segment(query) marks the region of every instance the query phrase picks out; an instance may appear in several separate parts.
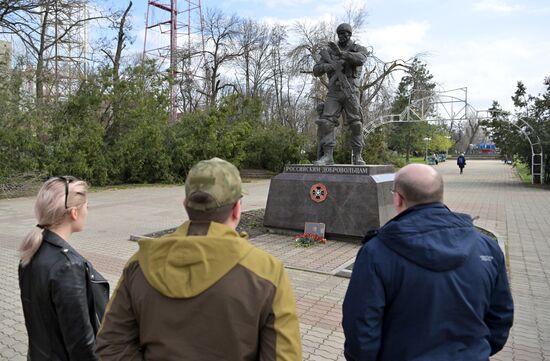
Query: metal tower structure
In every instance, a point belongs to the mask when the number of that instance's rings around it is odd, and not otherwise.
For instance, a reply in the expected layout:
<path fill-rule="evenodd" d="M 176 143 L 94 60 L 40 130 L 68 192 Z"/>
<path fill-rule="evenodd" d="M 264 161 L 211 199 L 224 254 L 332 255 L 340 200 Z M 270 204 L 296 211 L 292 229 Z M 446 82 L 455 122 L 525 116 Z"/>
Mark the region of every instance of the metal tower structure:
<path fill-rule="evenodd" d="M 146 24 L 144 42 L 143 59 L 150 57 L 155 58 L 160 69 L 167 69 L 173 81 L 170 90 L 170 123 L 177 122 L 178 113 L 190 110 L 200 102 L 202 86 L 204 79 L 202 72 L 205 61 L 204 51 L 205 47 L 204 34 L 204 23 L 202 12 L 201 0 L 171 0 L 166 3 L 155 0 L 147 0 Z"/>
<path fill-rule="evenodd" d="M 53 72 L 55 88 L 51 91 L 56 98 L 63 98 L 75 92 L 80 84 L 81 80 L 87 77 L 89 61 L 88 21 L 85 20 L 89 18 L 88 9 L 88 0 L 56 0 L 52 12 L 53 21 L 48 30 L 49 35 L 54 39 L 62 38 L 62 40 L 55 43 L 51 52 L 50 56 L 53 61 L 50 72 Z"/>

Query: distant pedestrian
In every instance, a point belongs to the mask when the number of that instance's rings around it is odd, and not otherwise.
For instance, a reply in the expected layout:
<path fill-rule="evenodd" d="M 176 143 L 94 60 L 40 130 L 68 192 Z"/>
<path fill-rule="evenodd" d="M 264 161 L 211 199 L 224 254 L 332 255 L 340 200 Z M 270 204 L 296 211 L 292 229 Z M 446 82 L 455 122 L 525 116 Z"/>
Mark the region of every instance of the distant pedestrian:
<path fill-rule="evenodd" d="M 68 242 L 73 232 L 80 232 L 84 228 L 87 218 L 87 186 L 85 182 L 68 176 L 51 178 L 39 190 L 35 205 L 35 214 L 38 221 L 36 228 L 27 235 L 20 247 L 19 280 L 23 310 L 28 337 L 28 349 L 27 360 L 33 361 L 52 360 L 60 361 L 79 360 L 97 360 L 95 353 L 95 345 L 96 337 L 109 295 L 109 286 L 106 280 L 92 267 L 91 263 L 78 253 Z"/>
<path fill-rule="evenodd" d="M 347 360 L 406 361 L 414 360 L 433 361 L 449 360 L 470 361 L 488 361 L 490 356 L 500 351 L 506 342 L 513 319 L 513 304 L 506 271 L 505 258 L 497 242 L 478 232 L 474 227 L 470 216 L 452 212 L 443 203 L 443 181 L 441 175 L 432 167 L 420 163 L 404 166 L 395 176 L 392 202 L 398 214 L 359 250 L 343 305 L 343 328 L 345 336 L 345 356 Z"/>
<path fill-rule="evenodd" d="M 186 197 L 183 203 L 190 220 L 182 224 L 175 232 L 157 239 L 139 241 L 139 251 L 128 261 L 110 303 L 99 335 L 97 351 L 101 360 L 230 360 L 234 361 L 267 360 L 302 361 L 299 325 L 292 288 L 282 262 L 266 252 L 257 248 L 235 231 L 241 216 L 242 185 L 238 169 L 230 163 L 218 158 L 196 163 L 189 172 L 185 184 Z"/>
<path fill-rule="evenodd" d="M 463 170 L 466 164 L 466 162 L 465 158 L 464 153 L 462 153 L 458 156 L 457 160 L 457 164 L 460 170 L 460 174 L 463 174 Z"/>

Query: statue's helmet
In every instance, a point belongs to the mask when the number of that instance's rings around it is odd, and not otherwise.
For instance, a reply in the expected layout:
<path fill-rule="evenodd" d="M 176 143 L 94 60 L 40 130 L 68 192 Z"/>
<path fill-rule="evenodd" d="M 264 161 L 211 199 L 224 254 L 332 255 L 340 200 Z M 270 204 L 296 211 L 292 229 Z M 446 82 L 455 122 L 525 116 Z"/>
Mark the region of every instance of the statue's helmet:
<path fill-rule="evenodd" d="M 347 23 L 343 23 L 339 25 L 336 30 L 336 33 L 341 33 L 339 32 L 345 31 L 349 33 L 350 34 L 352 34 L 352 26 Z"/>

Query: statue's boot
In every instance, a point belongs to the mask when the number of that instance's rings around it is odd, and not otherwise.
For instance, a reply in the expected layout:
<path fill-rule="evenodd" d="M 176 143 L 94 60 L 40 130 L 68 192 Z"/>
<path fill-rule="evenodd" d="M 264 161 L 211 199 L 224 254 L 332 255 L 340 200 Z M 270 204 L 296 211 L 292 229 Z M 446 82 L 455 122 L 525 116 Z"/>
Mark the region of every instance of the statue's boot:
<path fill-rule="evenodd" d="M 357 121 L 350 124 L 351 138 L 351 146 L 353 155 L 352 156 L 352 164 L 355 165 L 366 165 L 366 164 L 362 157 L 363 141 L 363 131 L 361 122 Z"/>
<path fill-rule="evenodd" d="M 317 159 L 319 159 L 313 163 L 316 165 L 330 165 L 334 164 L 333 155 L 333 151 L 335 144 L 335 124 L 329 120 L 321 118 L 316 121 L 317 126 L 318 124 L 317 135 L 318 146 Z"/>
<path fill-rule="evenodd" d="M 363 160 L 362 155 L 362 148 L 358 148 L 353 150 L 353 154 L 352 161 L 353 165 L 366 165 L 366 162 Z"/>
<path fill-rule="evenodd" d="M 333 147 L 329 147 L 325 146 L 324 148 L 323 146 L 323 155 L 321 158 L 314 162 L 314 165 L 332 165 L 334 164 L 333 155 Z"/>

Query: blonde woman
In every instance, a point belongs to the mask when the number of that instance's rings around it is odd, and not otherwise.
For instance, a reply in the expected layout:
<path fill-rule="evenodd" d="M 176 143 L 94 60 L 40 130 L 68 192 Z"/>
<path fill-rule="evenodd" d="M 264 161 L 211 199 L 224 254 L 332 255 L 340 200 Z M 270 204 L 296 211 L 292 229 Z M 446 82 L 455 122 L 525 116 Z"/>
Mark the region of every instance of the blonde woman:
<path fill-rule="evenodd" d="M 20 249 L 19 279 L 25 322 L 28 334 L 28 360 L 54 360 L 58 361 L 71 360 L 97 360 L 95 353 L 95 339 L 108 298 L 109 286 L 106 280 L 93 268 L 91 264 L 68 243 L 72 233 L 81 231 L 85 225 L 88 211 L 87 192 L 87 183 L 72 177 L 52 177 L 40 188 L 35 205 L 35 213 L 38 223 L 22 242 Z"/>

